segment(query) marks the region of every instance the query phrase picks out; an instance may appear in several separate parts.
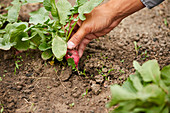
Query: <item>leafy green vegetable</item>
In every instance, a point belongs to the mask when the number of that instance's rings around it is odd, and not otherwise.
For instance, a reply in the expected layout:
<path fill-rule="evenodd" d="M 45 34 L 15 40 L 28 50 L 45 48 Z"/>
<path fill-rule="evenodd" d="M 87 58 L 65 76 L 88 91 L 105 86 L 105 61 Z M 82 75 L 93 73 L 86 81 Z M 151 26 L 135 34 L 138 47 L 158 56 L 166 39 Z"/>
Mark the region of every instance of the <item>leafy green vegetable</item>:
<path fill-rule="evenodd" d="M 55 3 L 55 0 L 44 0 L 43 4 L 44 6 L 47 11 L 51 11 L 51 13 L 54 19 L 58 20 L 59 19 L 58 15 L 58 11 Z"/>
<path fill-rule="evenodd" d="M 161 70 L 161 75 L 163 80 L 166 85 L 170 86 L 170 65 L 166 66 Z"/>
<path fill-rule="evenodd" d="M 16 45 L 14 47 L 18 50 L 27 50 L 30 46 L 30 41 L 29 40 L 27 41 L 23 41 L 21 40 L 23 36 L 24 37 L 28 37 L 28 34 L 24 32 L 21 33 L 21 34 L 16 37 L 14 42 L 16 42 Z"/>
<path fill-rule="evenodd" d="M 144 63 L 141 67 L 135 60 L 133 64 L 136 70 L 136 72 L 134 75 L 130 75 L 130 76 L 126 82 L 124 82 L 123 86 L 115 85 L 111 86 L 112 100 L 105 106 L 110 107 L 115 105 L 119 105 L 111 112 L 116 113 L 142 113 L 140 112 L 147 113 L 169 113 L 170 111 L 170 106 L 169 108 L 170 100 L 170 81 L 165 81 L 170 75 L 169 70 L 170 72 L 170 66 L 168 66 L 164 67 L 160 72 L 160 69 L 156 60 L 151 60 Z"/>
<path fill-rule="evenodd" d="M 65 56 L 65 55 L 67 51 L 67 43 L 62 39 L 58 36 L 54 35 L 53 37 L 52 44 L 52 51 L 57 59 L 58 61 L 62 61 L 64 56 Z"/>
<path fill-rule="evenodd" d="M 43 60 L 47 60 L 53 56 L 53 54 L 51 50 L 47 50 L 43 52 L 41 56 Z"/>
<path fill-rule="evenodd" d="M 44 0 L 43 3 L 43 5 L 47 11 L 51 11 L 52 7 L 51 0 Z"/>
<path fill-rule="evenodd" d="M 80 10 L 80 15 L 86 14 L 91 12 L 93 8 L 101 3 L 102 0 L 96 1 L 98 0 L 90 0 L 92 1 L 84 0 L 78 0 L 76 1 L 76 5 L 72 7 L 72 5 L 66 0 L 58 0 L 58 2 L 55 2 L 55 0 L 13 0 L 13 3 L 12 1 L 13 6 L 9 7 L 8 8 L 8 15 L 7 17 L 2 15 L 0 15 L 0 49 L 7 50 L 8 50 L 12 47 L 13 47 L 19 50 L 26 50 L 30 48 L 33 49 L 38 49 L 43 52 L 41 56 L 45 60 L 46 60 L 52 57 L 56 57 L 57 60 L 61 61 L 66 54 L 67 50 L 67 41 L 68 41 L 71 34 L 79 19 L 79 15 L 76 19 L 73 16 L 78 13 L 79 8 Z M 29 3 L 39 3 L 37 2 L 42 3 L 44 7 L 42 7 L 38 10 L 30 13 L 30 17 L 29 22 L 26 22 L 18 21 L 18 17 L 20 9 L 21 6 L 26 4 Z M 65 28 L 66 23 L 72 27 L 70 31 L 69 30 L 69 26 Z M 53 15 L 52 16 L 53 20 L 49 17 L 49 14 Z M 69 24 L 74 20 L 75 21 L 73 25 Z M 84 7 L 89 6 L 86 8 Z M 7 25 L 4 24 L 7 23 Z"/>
<path fill-rule="evenodd" d="M 9 9 L 8 13 L 8 17 L 7 18 L 9 22 L 16 22 L 18 18 L 21 5 L 20 1 L 19 0 L 15 0 L 12 2 L 10 3 L 14 5 Z"/>
<path fill-rule="evenodd" d="M 38 50 L 45 51 L 49 49 L 51 49 L 51 46 L 46 43 L 41 43 L 38 48 L 40 49 Z"/>
<path fill-rule="evenodd" d="M 76 70 L 76 65 L 73 59 L 74 58 L 68 58 L 67 60 L 68 66 L 72 66 L 73 71 L 75 68 Z"/>
<path fill-rule="evenodd" d="M 70 3 L 66 0 L 58 0 L 57 4 L 57 8 L 59 13 L 60 23 L 64 25 L 66 24 L 66 21 L 71 13 L 70 10 L 72 7 Z"/>
<path fill-rule="evenodd" d="M 49 13 L 50 12 L 46 11 L 47 10 L 43 7 L 41 8 L 37 11 L 33 12 L 30 13 L 31 17 L 30 18 L 29 23 L 36 24 L 40 23 L 41 24 L 42 24 L 48 20 L 49 19 L 49 15 L 48 17 Z"/>
<path fill-rule="evenodd" d="M 23 2 L 30 3 L 34 3 L 43 2 L 43 0 L 20 0 Z"/>
<path fill-rule="evenodd" d="M 77 4 L 80 6 L 86 3 L 88 0 L 77 0 Z"/>
<path fill-rule="evenodd" d="M 100 4 L 103 0 L 91 0 L 89 1 L 88 1 L 81 6 L 80 7 L 78 10 L 79 15 L 80 19 L 84 21 L 86 18 L 84 15 L 85 14 L 90 13 L 94 8 Z M 81 2 L 82 4 L 82 1 Z"/>
<path fill-rule="evenodd" d="M 9 38 L 8 40 L 9 35 L 5 34 L 3 38 L 0 38 L 0 49 L 4 50 L 8 50 L 13 46 L 17 44 L 15 42 L 11 43 L 10 44 Z"/>
<path fill-rule="evenodd" d="M 152 81 L 158 84 L 159 84 L 160 76 L 160 71 L 159 66 L 156 60 L 152 60 L 154 61 L 149 61 L 145 63 L 141 66 L 135 61 L 134 62 L 134 66 L 136 70 L 140 73 L 143 78 L 144 81 L 147 82 L 151 82 Z"/>
<path fill-rule="evenodd" d="M 0 14 L 0 29 L 6 21 L 8 19 L 6 17 Z"/>

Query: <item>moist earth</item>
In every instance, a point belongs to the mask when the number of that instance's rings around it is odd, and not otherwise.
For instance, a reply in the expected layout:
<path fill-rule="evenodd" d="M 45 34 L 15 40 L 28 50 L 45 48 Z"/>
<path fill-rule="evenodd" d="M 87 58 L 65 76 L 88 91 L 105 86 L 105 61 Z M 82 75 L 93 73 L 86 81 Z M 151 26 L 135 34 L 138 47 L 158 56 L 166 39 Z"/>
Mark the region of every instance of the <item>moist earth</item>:
<path fill-rule="evenodd" d="M 4 113 L 24 113 L 28 112 L 43 113 L 106 113 L 110 110 L 105 107 L 106 103 L 110 101 L 111 97 L 109 86 L 113 84 L 122 84 L 130 74 L 134 73 L 133 62 L 135 59 L 141 64 L 148 60 L 155 59 L 159 62 L 161 68 L 166 65 L 170 64 L 170 31 L 169 27 L 170 17 L 170 6 L 169 0 L 165 0 L 164 3 L 150 10 L 146 8 L 126 18 L 113 30 L 108 34 L 103 37 L 96 39 L 89 43 L 79 64 L 79 72 L 72 71 L 71 67 L 67 67 L 66 61 L 62 62 L 53 61 L 49 60 L 44 62 L 41 58 L 41 52 L 37 50 L 30 50 L 19 53 L 13 48 L 9 51 L 0 50 L 0 76 L 2 80 L 0 82 L 0 109 L 4 107 Z M 41 4 L 29 4 L 22 7 L 19 18 L 27 22 L 29 17 L 28 12 L 34 11 L 41 7 Z M 11 0 L 7 0 L 3 1 L 0 1 L 0 14 L 6 13 L 5 7 L 10 5 Z M 136 51 L 134 42 L 136 42 Z"/>

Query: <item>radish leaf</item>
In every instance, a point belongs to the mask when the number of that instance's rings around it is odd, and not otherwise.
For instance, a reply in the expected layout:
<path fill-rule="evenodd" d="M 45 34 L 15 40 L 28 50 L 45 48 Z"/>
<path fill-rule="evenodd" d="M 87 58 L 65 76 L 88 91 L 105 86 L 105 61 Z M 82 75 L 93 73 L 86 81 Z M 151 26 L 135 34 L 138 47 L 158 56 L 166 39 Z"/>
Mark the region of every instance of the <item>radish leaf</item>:
<path fill-rule="evenodd" d="M 89 1 L 88 1 L 81 6 L 79 7 L 78 11 L 80 19 L 84 21 L 86 18 L 84 15 L 85 14 L 87 14 L 91 12 L 94 8 L 100 4 L 103 0 L 91 0 Z"/>
<path fill-rule="evenodd" d="M 55 35 L 55 37 L 53 34 L 52 47 L 52 51 L 55 56 L 56 57 L 58 61 L 62 61 L 64 56 L 66 55 L 67 49 L 67 43 L 62 39 L 60 37 Z"/>
<path fill-rule="evenodd" d="M 51 50 L 47 50 L 43 52 L 41 56 L 43 60 L 47 60 L 53 56 L 53 54 Z"/>
<path fill-rule="evenodd" d="M 152 81 L 158 84 L 159 84 L 160 76 L 160 69 L 158 64 L 156 60 L 153 60 L 149 61 L 145 63 L 141 66 L 138 65 L 134 62 L 135 69 L 140 73 L 142 77 L 145 82 L 151 82 Z"/>
<path fill-rule="evenodd" d="M 72 14 L 71 13 L 70 10 L 72 7 L 72 5 L 66 0 L 59 0 L 57 3 L 57 7 L 59 14 L 60 19 L 60 23 L 64 25 L 66 24 L 66 20 L 68 19 L 68 15 Z"/>
<path fill-rule="evenodd" d="M 15 0 L 12 2 L 10 2 L 14 5 L 9 9 L 8 13 L 8 17 L 7 17 L 9 22 L 16 22 L 18 18 L 21 5 L 22 4 L 18 1 L 20 0 Z"/>
<path fill-rule="evenodd" d="M 14 42 L 16 42 L 16 45 L 14 47 L 18 50 L 27 50 L 28 49 L 30 45 L 30 41 L 29 40 L 27 41 L 23 41 L 21 40 L 23 36 L 24 37 L 28 37 L 28 34 L 24 32 L 21 33 L 16 37 Z"/>
<path fill-rule="evenodd" d="M 30 18 L 29 23 L 36 24 L 40 23 L 41 24 L 42 24 L 48 20 L 49 19 L 49 15 L 48 17 L 49 13 L 50 12 L 46 11 L 47 10 L 43 7 L 41 8 L 37 11 L 33 12 L 30 13 L 31 17 Z"/>

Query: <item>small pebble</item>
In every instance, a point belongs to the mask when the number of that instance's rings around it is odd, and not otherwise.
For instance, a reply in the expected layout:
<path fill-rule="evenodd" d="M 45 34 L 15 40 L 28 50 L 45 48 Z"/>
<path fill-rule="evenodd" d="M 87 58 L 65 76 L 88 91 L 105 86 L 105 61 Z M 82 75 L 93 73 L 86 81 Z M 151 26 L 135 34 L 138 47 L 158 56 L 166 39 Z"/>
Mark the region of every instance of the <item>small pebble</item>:
<path fill-rule="evenodd" d="M 155 42 L 158 41 L 158 38 L 153 38 L 154 43 Z"/>
<path fill-rule="evenodd" d="M 26 77 L 31 77 L 33 73 L 28 73 L 27 72 Z"/>
<path fill-rule="evenodd" d="M 99 75 L 95 76 L 95 78 L 96 82 L 101 83 L 104 81 L 104 77 L 102 75 Z"/>
<path fill-rule="evenodd" d="M 93 93 L 97 95 L 100 93 L 100 85 L 98 84 L 92 84 L 91 88 L 92 88 Z"/>

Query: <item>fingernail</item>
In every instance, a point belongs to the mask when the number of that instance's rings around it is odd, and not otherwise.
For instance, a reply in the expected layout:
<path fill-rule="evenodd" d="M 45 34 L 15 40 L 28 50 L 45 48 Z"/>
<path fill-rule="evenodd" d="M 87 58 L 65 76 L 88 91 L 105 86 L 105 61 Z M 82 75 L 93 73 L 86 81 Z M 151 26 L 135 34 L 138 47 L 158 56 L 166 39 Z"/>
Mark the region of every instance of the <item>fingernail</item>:
<path fill-rule="evenodd" d="M 66 44 L 68 44 L 68 48 L 71 49 L 73 49 L 75 46 L 76 45 L 72 42 L 70 41 Z"/>

